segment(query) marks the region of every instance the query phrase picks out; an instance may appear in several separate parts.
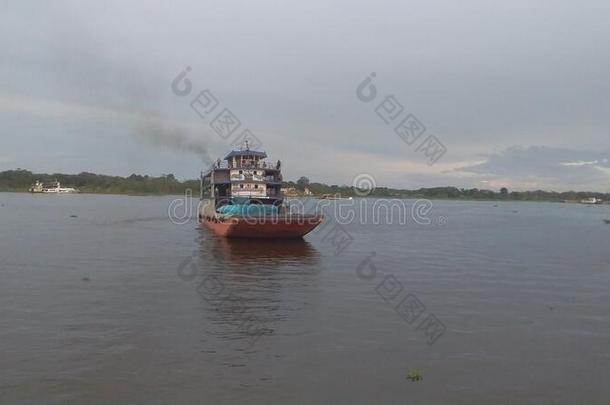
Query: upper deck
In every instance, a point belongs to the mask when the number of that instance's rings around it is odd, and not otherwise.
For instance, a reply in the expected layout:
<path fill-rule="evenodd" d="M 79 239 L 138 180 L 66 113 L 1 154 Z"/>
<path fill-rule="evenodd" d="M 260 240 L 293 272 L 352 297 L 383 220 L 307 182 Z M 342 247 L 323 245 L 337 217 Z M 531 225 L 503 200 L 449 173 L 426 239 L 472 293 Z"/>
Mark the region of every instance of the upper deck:
<path fill-rule="evenodd" d="M 265 152 L 248 150 L 246 144 L 246 149 L 232 151 L 222 160 L 218 159 L 213 165 L 202 177 L 202 189 L 205 195 L 209 189 L 211 196 L 228 197 L 246 196 L 257 197 L 272 197 L 277 198 L 281 196 L 280 188 L 282 183 L 281 164 L 279 160 L 274 164 L 264 159 L 268 157 Z"/>
<path fill-rule="evenodd" d="M 281 165 L 276 164 L 278 163 L 273 164 L 270 162 L 259 160 L 257 161 L 253 161 L 243 162 L 239 161 L 235 162 L 227 161 L 218 161 L 212 166 L 211 170 L 217 170 L 240 169 L 244 169 L 248 170 L 255 169 L 261 169 L 267 171 L 279 171 Z"/>
<path fill-rule="evenodd" d="M 245 146 L 246 147 L 239 150 L 233 150 L 225 156 L 223 160 L 218 159 L 206 174 L 207 175 L 217 171 L 234 170 L 261 170 L 263 175 L 278 175 L 281 168 L 281 163 L 278 159 L 277 163 L 272 163 L 265 160 L 267 156 L 266 152 L 251 150 L 248 148 L 248 144 L 246 141 Z"/>

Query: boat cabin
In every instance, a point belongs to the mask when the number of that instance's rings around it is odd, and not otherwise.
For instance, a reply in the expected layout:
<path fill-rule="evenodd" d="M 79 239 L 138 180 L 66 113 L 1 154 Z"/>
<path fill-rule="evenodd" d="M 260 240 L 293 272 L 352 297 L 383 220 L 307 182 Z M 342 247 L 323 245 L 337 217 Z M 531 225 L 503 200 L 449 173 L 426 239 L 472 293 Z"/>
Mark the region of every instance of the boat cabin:
<path fill-rule="evenodd" d="M 201 182 L 201 199 L 214 199 L 216 209 L 228 204 L 240 203 L 281 205 L 283 199 L 281 191 L 282 176 L 281 171 L 281 162 L 278 161 L 274 164 L 266 161 L 267 156 L 264 151 L 250 150 L 247 145 L 244 149 L 231 151 L 222 161 L 218 159 L 211 169 L 202 175 Z"/>

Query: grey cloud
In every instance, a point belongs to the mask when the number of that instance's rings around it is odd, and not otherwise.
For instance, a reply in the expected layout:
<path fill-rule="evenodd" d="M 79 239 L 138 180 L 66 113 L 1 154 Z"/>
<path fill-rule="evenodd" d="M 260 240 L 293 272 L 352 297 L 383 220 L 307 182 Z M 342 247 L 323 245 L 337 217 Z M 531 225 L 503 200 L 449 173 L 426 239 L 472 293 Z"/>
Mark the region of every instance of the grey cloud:
<path fill-rule="evenodd" d="M 419 2 L 382 1 L 378 4 L 354 1 L 247 1 L 213 2 L 187 0 L 172 2 L 85 2 L 61 0 L 48 4 L 9 0 L 0 16 L 0 44 L 6 57 L 0 59 L 0 87 L 3 93 L 98 105 L 109 108 L 154 112 L 170 121 L 195 120 L 186 98 L 176 98 L 169 89 L 169 82 L 187 65 L 193 66 L 192 78 L 195 90 L 210 88 L 264 144 L 270 154 L 286 161 L 287 176 L 298 177 L 314 169 L 319 181 L 348 184 L 353 175 L 363 170 L 356 159 L 314 161 L 318 149 L 337 154 L 368 154 L 383 163 L 423 162 L 421 157 L 405 144 L 374 114 L 374 103 L 364 104 L 355 97 L 356 86 L 371 72 L 375 70 L 380 97 L 394 93 L 409 113 L 413 113 L 449 148 L 442 162 L 451 163 L 480 160 L 478 155 L 513 145 L 546 145 L 575 152 L 565 160 L 600 160 L 596 157 L 579 157 L 578 150 L 610 150 L 610 97 L 610 27 L 607 23 L 610 2 L 595 0 L 582 4 L 566 0 L 550 3 L 525 1 Z M 495 170 L 516 181 L 539 175 L 544 182 L 574 184 L 580 175 L 583 182 L 599 189 L 608 183 L 599 167 L 584 169 L 567 166 L 552 170 L 536 162 L 534 157 L 513 151 L 502 159 L 494 157 Z M 478 171 L 492 169 L 482 166 L 452 173 L 395 172 L 375 167 L 365 168 L 394 186 L 437 184 L 468 185 L 469 180 L 458 175 L 485 176 Z M 11 115 L 0 109 L 0 115 L 7 127 L 18 131 L 3 134 L 2 154 L 17 162 L 25 145 L 19 136 L 19 128 L 27 127 L 28 132 L 48 132 L 52 127 L 58 140 L 64 137 L 61 125 L 50 126 L 44 119 Z M 196 176 L 202 163 L 188 156 L 180 168 L 171 168 L 158 150 L 135 148 L 125 152 L 141 155 L 141 172 L 172 172 L 185 177 Z M 117 123 L 109 122 L 98 125 L 82 123 L 82 133 L 117 131 Z M 222 154 L 230 145 L 214 136 L 208 140 L 214 156 Z M 111 169 L 122 166 L 110 156 L 97 162 Z M 511 158 L 536 169 L 522 174 Z M 168 136 L 180 132 L 180 128 L 166 128 Z"/>

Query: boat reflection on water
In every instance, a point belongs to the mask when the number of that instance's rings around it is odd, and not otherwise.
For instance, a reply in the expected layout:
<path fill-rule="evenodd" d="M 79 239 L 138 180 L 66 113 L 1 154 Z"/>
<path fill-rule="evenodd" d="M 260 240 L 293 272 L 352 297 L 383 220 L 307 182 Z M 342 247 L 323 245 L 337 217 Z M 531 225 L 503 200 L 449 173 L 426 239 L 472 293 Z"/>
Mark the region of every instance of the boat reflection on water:
<path fill-rule="evenodd" d="M 214 236 L 207 233 L 201 235 L 200 259 L 198 266 L 202 278 L 196 282 L 197 291 L 203 302 L 204 328 L 208 336 L 207 341 L 218 339 L 232 346 L 236 345 L 243 349 L 248 349 L 261 338 L 274 335 L 278 323 L 288 319 L 289 314 L 294 314 L 295 308 L 301 308 L 305 305 L 301 301 L 306 295 L 293 293 L 312 288 L 312 293 L 318 281 L 319 269 L 319 256 L 317 250 L 307 241 L 300 239 L 264 240 L 230 239 Z"/>
<path fill-rule="evenodd" d="M 276 265 L 277 266 L 285 265 L 312 264 L 317 260 L 317 252 L 310 243 L 302 239 L 279 239 L 275 240 L 271 239 L 232 239 L 220 237 L 215 237 L 212 241 L 212 248 L 216 258 L 221 260 L 228 264 L 249 267 L 252 265 L 259 270 L 262 263 L 264 267 Z"/>

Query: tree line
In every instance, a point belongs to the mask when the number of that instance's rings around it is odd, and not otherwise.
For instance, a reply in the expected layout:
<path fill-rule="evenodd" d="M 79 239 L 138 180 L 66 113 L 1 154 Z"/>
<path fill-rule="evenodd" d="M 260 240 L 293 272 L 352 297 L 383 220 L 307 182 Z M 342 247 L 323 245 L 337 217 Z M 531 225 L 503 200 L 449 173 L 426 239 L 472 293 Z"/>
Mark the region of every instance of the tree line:
<path fill-rule="evenodd" d="M 370 191 L 366 196 L 382 198 L 411 198 L 444 199 L 485 200 L 511 200 L 534 201 L 578 201 L 588 198 L 594 197 L 610 202 L 610 193 L 565 191 L 559 192 L 539 190 L 529 191 L 510 191 L 506 188 L 502 188 L 498 191 L 474 188 L 469 189 L 447 186 L 442 187 L 419 188 L 414 190 L 399 189 L 384 187 L 377 187 Z M 362 195 L 354 187 L 345 185 L 330 185 L 309 181 L 308 177 L 302 177 L 295 182 L 286 182 L 284 187 L 293 187 L 301 192 L 307 189 L 315 195 L 339 195 L 343 197 L 356 197 Z"/>
<path fill-rule="evenodd" d="M 169 174 L 156 177 L 145 175 L 133 174 L 127 177 L 105 175 L 83 172 L 78 174 L 44 173 L 33 173 L 26 170 L 18 169 L 0 172 L 0 191 L 28 191 L 34 182 L 38 180 L 44 183 L 59 181 L 63 186 L 77 188 L 80 192 L 93 193 L 124 194 L 183 194 L 188 189 L 193 190 L 193 195 L 198 195 L 199 185 L 199 180 L 191 180 L 179 181 L 173 174 Z M 421 188 L 414 190 L 399 189 L 384 187 L 378 187 L 371 191 L 367 196 L 382 198 L 417 198 L 440 199 L 491 200 L 556 201 L 577 200 L 594 197 L 610 202 L 610 193 L 588 192 L 558 192 L 538 190 L 530 191 L 511 191 L 503 188 L 498 192 L 491 190 L 474 188 L 468 189 L 448 186 L 444 187 Z M 357 197 L 361 195 L 354 187 L 345 185 L 328 185 L 323 183 L 311 182 L 306 177 L 302 177 L 295 182 L 291 181 L 283 182 L 283 187 L 288 188 L 292 187 L 302 192 L 307 188 L 317 197 L 325 194 L 346 197 Z"/>
<path fill-rule="evenodd" d="M 66 174 L 56 173 L 52 174 L 38 173 L 18 169 L 0 172 L 0 191 L 27 191 L 36 180 L 47 184 L 58 180 L 65 187 L 73 187 L 84 193 L 131 194 L 183 194 L 186 189 L 199 190 L 199 180 L 178 181 L 173 174 L 169 174 L 156 177 L 133 174 L 127 177 L 103 175 L 85 172 L 77 174 Z"/>

